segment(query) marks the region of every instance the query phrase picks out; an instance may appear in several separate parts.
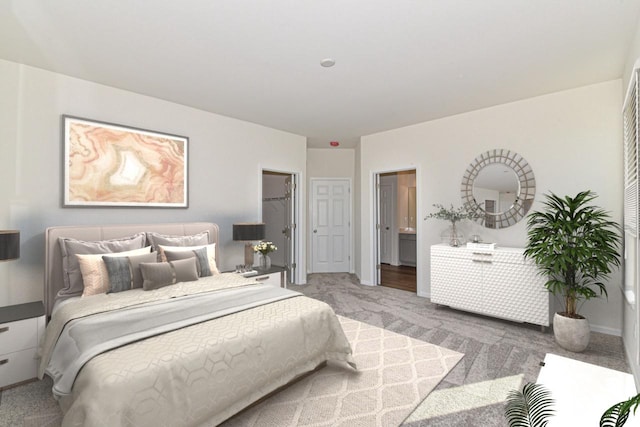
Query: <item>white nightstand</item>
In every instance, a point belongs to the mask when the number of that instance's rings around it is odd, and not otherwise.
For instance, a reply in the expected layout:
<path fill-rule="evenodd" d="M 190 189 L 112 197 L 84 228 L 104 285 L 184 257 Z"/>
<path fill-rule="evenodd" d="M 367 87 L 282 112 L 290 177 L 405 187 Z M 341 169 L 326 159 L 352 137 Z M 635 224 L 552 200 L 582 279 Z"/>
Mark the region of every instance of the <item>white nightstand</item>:
<path fill-rule="evenodd" d="M 252 277 L 260 283 L 265 284 L 269 284 L 273 286 L 286 288 L 286 284 L 285 275 L 286 269 L 283 267 L 277 266 L 273 266 L 270 268 L 265 270 L 257 269 L 258 274 Z"/>
<path fill-rule="evenodd" d="M 41 301 L 10 306 L 0 308 L 0 388 L 4 388 L 30 380 L 37 377 L 37 370 L 38 366 L 37 351 L 40 340 L 44 334 L 46 320 L 44 308 Z"/>

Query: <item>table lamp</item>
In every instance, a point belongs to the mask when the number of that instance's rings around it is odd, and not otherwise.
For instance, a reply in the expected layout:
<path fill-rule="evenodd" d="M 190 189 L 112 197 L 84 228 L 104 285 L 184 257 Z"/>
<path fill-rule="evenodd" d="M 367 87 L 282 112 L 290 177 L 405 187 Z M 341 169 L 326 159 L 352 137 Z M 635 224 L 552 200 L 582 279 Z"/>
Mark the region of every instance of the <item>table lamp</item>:
<path fill-rule="evenodd" d="M 265 223 L 237 223 L 233 225 L 233 241 L 246 241 L 244 259 L 245 266 L 253 266 L 254 254 L 252 241 L 264 239 L 265 235 Z"/>
<path fill-rule="evenodd" d="M 5 261 L 18 259 L 20 255 L 20 232 L 16 230 L 0 230 L 0 261 Z"/>

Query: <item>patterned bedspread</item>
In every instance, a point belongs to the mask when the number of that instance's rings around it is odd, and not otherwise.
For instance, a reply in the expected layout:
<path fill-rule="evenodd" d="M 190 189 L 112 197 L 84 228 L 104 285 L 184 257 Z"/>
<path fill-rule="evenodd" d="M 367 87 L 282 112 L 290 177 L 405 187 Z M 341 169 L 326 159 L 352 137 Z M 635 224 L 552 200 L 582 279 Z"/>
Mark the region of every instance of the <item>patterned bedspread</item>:
<path fill-rule="evenodd" d="M 210 426 L 218 424 L 265 395 L 288 383 L 301 374 L 312 370 L 325 361 L 332 360 L 353 363 L 350 346 L 332 309 L 322 302 L 301 296 L 270 303 L 145 339 L 98 355 L 84 366 L 77 377 L 70 395 L 61 398 L 60 403 L 65 414 L 63 426 L 108 426 Z M 48 358 L 65 324 L 74 318 L 136 305 L 193 293 L 213 291 L 248 285 L 249 281 L 232 274 L 223 274 L 189 283 L 180 284 L 148 292 L 138 290 L 86 298 L 68 303 L 55 312 L 48 327 L 42 350 L 41 373 L 45 369 Z"/>

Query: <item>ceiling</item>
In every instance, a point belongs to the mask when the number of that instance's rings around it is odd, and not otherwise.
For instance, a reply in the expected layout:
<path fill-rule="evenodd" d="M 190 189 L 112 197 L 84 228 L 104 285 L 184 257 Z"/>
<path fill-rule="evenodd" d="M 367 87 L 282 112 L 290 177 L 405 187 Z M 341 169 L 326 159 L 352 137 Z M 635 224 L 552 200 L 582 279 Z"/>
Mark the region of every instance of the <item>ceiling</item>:
<path fill-rule="evenodd" d="M 626 55 L 637 28 L 640 0 L 271 0 L 267 1 L 247 0 L 4 0 L 0 2 L 0 58 L 10 60 L 306 136 L 308 147 L 329 147 L 329 141 L 339 141 L 342 147 L 352 147 L 365 135 L 503 103 L 621 77 Z M 337 64 L 331 68 L 320 67 L 320 60 L 333 57 Z"/>

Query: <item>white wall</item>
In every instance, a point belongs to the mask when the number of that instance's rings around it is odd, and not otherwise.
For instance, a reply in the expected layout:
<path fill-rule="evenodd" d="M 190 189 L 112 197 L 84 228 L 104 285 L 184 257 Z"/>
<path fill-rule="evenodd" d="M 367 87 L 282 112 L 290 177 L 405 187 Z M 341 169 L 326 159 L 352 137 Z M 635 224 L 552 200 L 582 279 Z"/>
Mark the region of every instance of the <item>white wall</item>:
<path fill-rule="evenodd" d="M 0 60 L 0 120 L 2 167 L 0 193 L 0 227 L 21 229 L 21 260 L 0 264 L 0 306 L 43 299 L 44 231 L 46 227 L 58 225 L 201 221 L 213 221 L 220 225 L 221 263 L 222 270 L 231 269 L 243 260 L 243 243 L 232 241 L 231 223 L 260 220 L 262 168 L 301 173 L 301 200 L 305 200 L 306 154 L 306 139 L 300 136 L 233 119 L 153 98 L 10 62 Z M 61 113 L 181 135 L 189 136 L 189 209 L 61 208 L 62 153 L 60 119 Z M 299 225 L 304 233 L 305 225 L 302 220 Z"/>
<path fill-rule="evenodd" d="M 610 211 L 615 221 L 621 221 L 622 215 L 621 81 L 616 80 L 493 107 L 367 136 L 361 138 L 360 155 L 361 214 L 360 219 L 361 246 L 359 275 L 363 283 L 371 285 L 373 278 L 372 258 L 373 248 L 372 176 L 375 172 L 411 168 L 417 168 L 418 208 L 418 295 L 430 296 L 429 272 L 430 266 L 430 245 L 440 242 L 440 233 L 448 226 L 442 220 L 420 220 L 433 210 L 432 203 L 461 205 L 460 185 L 464 171 L 477 155 L 489 149 L 504 148 L 518 152 L 531 164 L 537 181 L 537 191 L 533 209 L 539 208 L 543 193 L 551 191 L 561 195 L 574 194 L 588 188 L 599 194 L 597 203 Z M 621 274 L 615 273 L 609 287 L 609 300 L 589 301 L 582 311 L 589 319 L 594 330 L 620 334 L 622 326 Z M 526 224 L 522 221 L 516 225 L 504 230 L 489 230 L 464 221 L 461 227 L 465 235 L 479 234 L 485 241 L 497 241 L 500 245 L 521 247 L 526 244 Z"/>
<path fill-rule="evenodd" d="M 355 149 L 319 149 L 309 148 L 307 151 L 307 174 L 309 178 L 354 178 L 355 158 Z"/>

